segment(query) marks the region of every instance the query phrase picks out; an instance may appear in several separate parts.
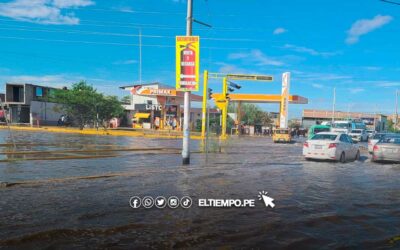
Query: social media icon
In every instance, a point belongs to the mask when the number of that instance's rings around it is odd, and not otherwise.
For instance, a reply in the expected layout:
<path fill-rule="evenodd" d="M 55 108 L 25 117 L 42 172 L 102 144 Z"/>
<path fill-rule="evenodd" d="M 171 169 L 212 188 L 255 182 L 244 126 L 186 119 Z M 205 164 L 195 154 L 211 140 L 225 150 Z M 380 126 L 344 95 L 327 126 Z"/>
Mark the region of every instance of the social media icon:
<path fill-rule="evenodd" d="M 190 208 L 192 204 L 192 199 L 190 197 L 186 196 L 185 196 L 181 198 L 180 203 L 183 208 Z"/>
<path fill-rule="evenodd" d="M 148 196 L 147 196 L 142 199 L 143 207 L 148 208 L 150 208 L 154 206 L 154 199 L 152 197 Z"/>
<path fill-rule="evenodd" d="M 156 198 L 155 201 L 155 206 L 158 208 L 163 208 L 167 205 L 167 201 L 165 197 L 161 196 L 160 196 Z"/>
<path fill-rule="evenodd" d="M 130 202 L 129 202 L 131 207 L 137 209 L 135 208 L 139 208 L 141 205 L 141 200 L 138 196 L 134 196 L 130 198 Z"/>
<path fill-rule="evenodd" d="M 171 208 L 177 208 L 179 205 L 179 201 L 178 197 L 174 196 L 172 196 L 168 198 L 168 206 Z"/>

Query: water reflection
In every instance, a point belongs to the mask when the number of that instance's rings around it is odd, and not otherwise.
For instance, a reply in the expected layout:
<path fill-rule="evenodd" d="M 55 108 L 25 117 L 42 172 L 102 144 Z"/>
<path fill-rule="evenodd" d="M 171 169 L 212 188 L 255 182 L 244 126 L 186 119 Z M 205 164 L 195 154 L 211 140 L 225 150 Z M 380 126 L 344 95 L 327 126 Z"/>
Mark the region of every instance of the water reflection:
<path fill-rule="evenodd" d="M 71 179 L 44 183 L 37 185 L 23 185 L 0 189 L 0 246 L 20 248 L 31 248 L 37 246 L 44 248 L 124 248 L 227 248 L 231 247 L 250 248 L 312 248 L 317 249 L 350 248 L 371 249 L 396 247 L 400 246 L 393 238 L 400 235 L 400 181 L 400 166 L 395 164 L 381 165 L 369 161 L 343 164 L 324 162 L 305 162 L 301 156 L 301 144 L 273 145 L 269 139 L 255 138 L 231 140 L 222 154 L 210 154 L 207 165 L 202 154 L 192 154 L 192 165 L 182 167 L 180 154 L 140 154 L 136 152 L 121 152 L 114 158 L 81 159 L 50 161 L 21 161 L 0 163 L 0 180 L 4 182 L 19 182 L 28 180 Z M 29 133 L 18 133 L 16 137 L 20 143 L 25 142 L 47 144 L 40 146 L 21 146 L 21 150 L 62 150 L 102 148 L 166 147 L 180 148 L 181 140 L 163 140 L 135 138 Z M 242 209 L 234 208 L 199 208 L 195 206 L 189 209 L 142 209 L 134 210 L 128 205 L 129 196 L 190 195 L 194 201 L 200 198 L 256 198 L 257 192 L 265 189 L 276 200 L 276 208 L 270 209 L 260 206 Z M 105 178 L 71 178 L 83 176 L 102 176 Z M 198 142 L 193 141 L 192 150 L 198 150 Z"/>

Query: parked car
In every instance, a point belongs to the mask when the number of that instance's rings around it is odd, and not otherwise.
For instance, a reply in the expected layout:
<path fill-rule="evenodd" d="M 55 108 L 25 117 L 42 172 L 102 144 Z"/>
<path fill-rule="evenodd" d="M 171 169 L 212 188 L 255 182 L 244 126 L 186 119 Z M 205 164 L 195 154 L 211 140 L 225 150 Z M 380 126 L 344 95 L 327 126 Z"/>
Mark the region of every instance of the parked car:
<path fill-rule="evenodd" d="M 368 136 L 365 130 L 363 129 L 354 129 L 350 131 L 349 136 L 355 141 L 361 142 L 366 141 L 368 140 Z"/>
<path fill-rule="evenodd" d="M 280 142 L 284 142 L 288 143 L 291 142 L 291 137 L 290 130 L 288 129 L 284 129 L 278 128 L 280 129 L 274 129 L 273 132 L 272 139 L 274 143 Z"/>
<path fill-rule="evenodd" d="M 368 134 L 368 139 L 372 138 L 376 132 L 375 130 L 366 130 L 367 136 Z"/>
<path fill-rule="evenodd" d="M 350 160 L 358 160 L 360 156 L 359 146 L 353 142 L 353 141 L 348 135 L 344 133 L 332 132 L 322 132 L 315 135 L 310 139 L 306 141 L 303 145 L 303 155 L 306 160 L 313 159 L 319 159 L 339 161 L 343 163 Z"/>
<path fill-rule="evenodd" d="M 331 126 L 327 125 L 314 125 L 310 127 L 308 133 L 308 137 L 309 139 L 313 137 L 316 134 L 322 132 L 330 132 L 331 130 Z"/>
<path fill-rule="evenodd" d="M 400 163 L 400 135 L 387 135 L 385 136 L 379 140 L 379 142 L 375 144 L 373 148 L 373 152 L 372 161 L 387 161 L 396 162 Z"/>
<path fill-rule="evenodd" d="M 385 133 L 375 133 L 373 137 L 368 140 L 368 151 L 371 155 L 373 152 L 373 148 L 378 141 L 382 139 L 385 136 L 389 136 L 393 134 Z"/>

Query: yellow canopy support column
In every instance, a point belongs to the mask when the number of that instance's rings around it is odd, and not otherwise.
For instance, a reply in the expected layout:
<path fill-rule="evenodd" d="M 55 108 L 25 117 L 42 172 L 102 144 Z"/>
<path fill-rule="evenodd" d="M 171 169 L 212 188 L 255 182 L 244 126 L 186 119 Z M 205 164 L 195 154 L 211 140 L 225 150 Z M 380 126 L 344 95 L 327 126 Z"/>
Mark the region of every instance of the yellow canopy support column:
<path fill-rule="evenodd" d="M 202 113 L 202 123 L 201 136 L 203 140 L 205 138 L 206 126 L 206 121 L 207 103 L 208 99 L 207 95 L 208 89 L 208 71 L 206 70 L 204 71 L 203 80 L 203 94 Z"/>
<path fill-rule="evenodd" d="M 241 101 L 238 102 L 237 111 L 237 124 L 236 135 L 239 135 L 240 133 L 239 128 L 240 130 L 241 116 Z"/>
<path fill-rule="evenodd" d="M 227 91 L 227 77 L 224 77 L 223 80 L 223 93 L 222 93 L 224 104 L 222 110 L 222 129 L 220 138 L 222 139 L 226 139 L 227 137 L 226 133 L 227 125 L 227 121 L 228 101 L 226 97 Z"/>

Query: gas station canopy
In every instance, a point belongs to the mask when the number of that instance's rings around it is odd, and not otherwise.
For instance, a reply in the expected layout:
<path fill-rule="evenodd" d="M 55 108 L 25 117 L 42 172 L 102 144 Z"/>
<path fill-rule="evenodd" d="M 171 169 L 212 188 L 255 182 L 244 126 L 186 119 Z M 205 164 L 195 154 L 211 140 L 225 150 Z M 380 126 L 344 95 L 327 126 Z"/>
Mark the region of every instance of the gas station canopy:
<path fill-rule="evenodd" d="M 282 96 L 278 94 L 236 94 L 230 93 L 229 96 L 230 100 L 228 101 L 233 102 L 240 102 L 238 101 L 249 103 L 280 103 L 281 101 Z M 307 98 L 296 95 L 290 95 L 289 98 L 289 103 L 294 104 L 308 104 L 308 100 Z M 213 94 L 212 97 L 214 100 L 218 100 L 222 98 L 222 94 Z"/>

